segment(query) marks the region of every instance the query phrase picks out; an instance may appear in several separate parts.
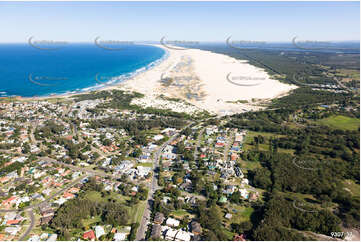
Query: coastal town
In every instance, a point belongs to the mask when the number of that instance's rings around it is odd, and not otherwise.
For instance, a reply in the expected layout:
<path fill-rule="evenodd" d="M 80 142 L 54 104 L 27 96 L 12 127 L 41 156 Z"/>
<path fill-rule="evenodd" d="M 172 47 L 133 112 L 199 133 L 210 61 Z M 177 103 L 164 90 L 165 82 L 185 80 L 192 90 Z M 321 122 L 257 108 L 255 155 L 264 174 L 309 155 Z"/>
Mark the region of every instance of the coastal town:
<path fill-rule="evenodd" d="M 148 86 L 142 85 L 130 88 L 130 82 L 94 91 L 70 95 L 27 98 L 13 96 L 0 98 L 0 240 L 43 241 L 69 240 L 102 241 L 134 241 L 155 240 L 178 241 L 209 241 L 284 240 L 291 238 L 295 240 L 334 240 L 358 238 L 359 190 L 359 88 L 353 79 L 334 71 L 328 74 L 334 76 L 324 84 L 300 84 L 286 75 L 276 76 L 289 84 L 281 84 L 290 91 L 287 95 L 276 98 L 224 99 L 227 95 L 212 98 L 213 107 L 204 102 L 198 81 L 194 81 L 192 63 L 181 57 L 182 64 L 160 78 L 153 78 L 160 89 L 140 92 Z M 151 71 L 137 79 L 150 85 L 147 77 Z M 179 74 L 192 70 L 190 79 Z M 334 231 L 345 231 L 349 232 L 336 237 Z M 334 75 L 348 80 L 335 82 Z M 283 221 L 283 228 L 279 229 L 276 221 Z M 230 61 L 230 57 L 222 57 L 221 62 Z M 182 95 L 172 95 L 180 90 L 185 91 Z M 192 79 L 191 86 L 184 84 Z M 316 182 L 320 188 L 313 189 Z"/>
<path fill-rule="evenodd" d="M 197 210 L 213 194 L 216 203 L 222 206 L 224 224 L 230 228 L 231 223 L 237 220 L 238 214 L 253 209 L 251 205 L 262 197 L 262 190 L 254 188 L 246 177 L 247 170 L 240 168 L 242 144 L 248 132 L 242 129 L 223 127 L 211 124 L 205 119 L 197 121 L 164 116 L 159 113 L 141 113 L 127 109 L 105 108 L 112 100 L 83 95 L 63 100 L 57 99 L 3 102 L 0 105 L 0 122 L 1 126 L 0 139 L 1 173 L 0 200 L 0 240 L 7 240 L 54 241 L 59 239 L 78 240 L 101 240 L 158 239 L 187 241 L 192 240 L 199 240 L 203 230 Z M 78 215 L 81 225 L 63 224 L 68 228 L 66 232 L 59 227 L 59 219 L 75 201 L 81 201 L 88 199 L 95 204 L 106 200 L 110 206 L 117 205 L 126 215 L 124 220 L 112 224 L 107 211 L 106 215 Z M 191 114 L 200 110 L 184 107 L 184 103 L 178 103 L 179 111 Z M 236 205 L 228 200 L 247 201 L 245 206 Z M 235 238 L 242 239 L 243 234 L 234 234 Z M 112 91 L 103 91 L 104 95 L 111 95 Z M 133 126 L 135 121 L 139 127 Z"/>
<path fill-rule="evenodd" d="M 0 114 L 0 241 L 341 241 L 360 241 L 360 2 L 349 1 L 295 2 L 269 1 L 265 2 L 221 1 L 72 1 L 0 1 Z"/>

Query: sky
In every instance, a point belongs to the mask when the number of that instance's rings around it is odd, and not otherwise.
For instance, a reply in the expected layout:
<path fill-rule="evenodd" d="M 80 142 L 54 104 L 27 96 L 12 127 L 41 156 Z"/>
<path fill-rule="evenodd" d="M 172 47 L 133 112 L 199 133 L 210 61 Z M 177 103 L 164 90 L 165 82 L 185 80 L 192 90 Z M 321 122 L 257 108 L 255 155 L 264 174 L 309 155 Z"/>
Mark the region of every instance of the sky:
<path fill-rule="evenodd" d="M 76 42 L 93 42 L 97 35 L 106 40 L 141 41 L 151 40 L 158 41 L 164 36 L 170 40 L 203 41 L 223 41 L 230 36 L 236 40 L 259 41 L 284 41 L 289 42 L 295 36 L 303 40 L 332 41 L 359 40 L 360 34 L 360 2 L 355 2 L 0 2 L 0 43 L 25 42 L 32 36 L 38 40 L 46 40 Z"/>

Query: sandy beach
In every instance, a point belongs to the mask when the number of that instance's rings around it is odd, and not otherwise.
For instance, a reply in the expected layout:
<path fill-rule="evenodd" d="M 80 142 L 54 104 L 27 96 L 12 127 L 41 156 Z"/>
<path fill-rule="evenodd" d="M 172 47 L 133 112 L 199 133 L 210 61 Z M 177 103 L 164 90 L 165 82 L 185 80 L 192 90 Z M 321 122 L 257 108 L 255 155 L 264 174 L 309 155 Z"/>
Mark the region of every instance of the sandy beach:
<path fill-rule="evenodd" d="M 224 55 L 197 49 L 176 50 L 157 45 L 158 47 L 163 48 L 167 51 L 169 55 L 167 59 L 155 67 L 124 82 L 118 85 L 123 89 L 140 92 L 149 97 L 155 97 L 161 94 L 169 97 L 182 99 L 200 108 L 219 115 L 224 115 L 260 109 L 259 102 L 266 101 L 286 94 L 291 90 L 296 88 L 296 86 L 284 84 L 272 78 L 262 69 L 249 64 L 246 60 L 240 60 Z"/>
<path fill-rule="evenodd" d="M 120 89 L 128 91 L 135 91 L 145 94 L 145 99 L 137 102 L 147 105 L 157 107 L 155 100 L 161 95 L 172 98 L 179 98 L 193 105 L 199 110 L 206 110 L 213 114 L 221 115 L 220 116 L 249 111 L 263 109 L 262 104 L 272 99 L 285 95 L 297 86 L 284 84 L 272 78 L 266 73 L 264 69 L 256 67 L 250 64 L 245 60 L 239 60 L 225 55 L 197 49 L 186 49 L 180 50 L 168 48 L 161 45 L 156 45 L 157 47 L 162 48 L 168 52 L 167 57 L 157 65 L 146 71 L 142 72 L 127 80 L 120 83 L 103 87 L 97 90 L 103 90 Z M 44 97 L 20 98 L 26 100 L 53 98 L 67 98 L 80 93 L 70 93 Z"/>

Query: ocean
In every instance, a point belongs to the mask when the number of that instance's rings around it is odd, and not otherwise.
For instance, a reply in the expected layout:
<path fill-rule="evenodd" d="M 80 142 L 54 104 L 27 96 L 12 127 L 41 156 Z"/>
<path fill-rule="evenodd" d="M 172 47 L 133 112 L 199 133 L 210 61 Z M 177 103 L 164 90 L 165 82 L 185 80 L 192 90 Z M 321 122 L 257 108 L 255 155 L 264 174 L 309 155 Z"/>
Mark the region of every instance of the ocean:
<path fill-rule="evenodd" d="M 167 54 L 165 50 L 151 45 L 125 45 L 120 49 L 112 50 L 101 48 L 93 44 L 71 44 L 52 49 L 40 49 L 28 44 L 0 44 L 0 97 L 17 96 L 27 97 L 44 96 L 59 94 L 74 93 L 95 90 L 108 85 L 123 81 L 158 64 Z"/>

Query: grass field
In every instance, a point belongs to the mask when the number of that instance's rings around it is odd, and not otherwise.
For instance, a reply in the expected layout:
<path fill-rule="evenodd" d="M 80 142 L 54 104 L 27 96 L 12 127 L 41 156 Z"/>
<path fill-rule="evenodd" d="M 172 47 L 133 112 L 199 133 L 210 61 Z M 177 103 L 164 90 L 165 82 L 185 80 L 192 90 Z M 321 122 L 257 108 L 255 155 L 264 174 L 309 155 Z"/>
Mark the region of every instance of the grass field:
<path fill-rule="evenodd" d="M 189 217 L 193 217 L 193 215 L 182 209 L 180 209 L 178 210 L 172 211 L 170 214 L 174 216 L 174 217 L 178 219 L 182 219 L 184 217 L 188 215 Z"/>
<path fill-rule="evenodd" d="M 351 77 L 352 78 L 358 80 L 360 80 L 360 74 L 359 70 L 345 69 L 337 69 L 337 74 L 341 76 Z"/>
<path fill-rule="evenodd" d="M 248 131 L 244 142 L 243 145 L 243 150 L 245 150 L 245 151 L 254 149 L 257 147 L 254 145 L 252 145 L 253 140 L 254 142 L 254 137 L 258 136 L 259 135 L 263 136 L 265 139 L 265 143 L 263 144 L 259 144 L 259 146 L 258 146 L 260 151 L 269 151 L 269 142 L 270 138 L 274 137 L 277 138 L 282 137 L 285 135 L 281 135 L 272 133 L 262 132 Z M 293 154 L 294 152 L 294 150 L 290 149 L 284 149 L 280 148 L 279 147 L 278 152 L 285 153 Z"/>
<path fill-rule="evenodd" d="M 347 116 L 338 115 L 336 116 L 331 116 L 327 118 L 319 120 L 316 122 L 319 124 L 328 126 L 332 128 L 346 130 L 357 130 L 360 126 L 360 120 L 356 118 L 347 117 Z"/>
<path fill-rule="evenodd" d="M 250 217 L 254 210 L 253 208 L 239 205 L 232 204 L 232 206 L 230 207 L 232 210 L 231 212 L 232 216 L 230 223 L 239 223 L 250 220 Z M 234 209 L 236 210 L 233 211 L 233 208 Z"/>
<path fill-rule="evenodd" d="M 241 168 L 248 170 L 253 170 L 257 168 L 260 168 L 261 166 L 260 162 L 256 161 L 247 161 L 243 160 L 239 162 Z"/>
<path fill-rule="evenodd" d="M 91 218 L 87 219 L 83 219 L 82 222 L 83 226 L 89 229 L 90 227 L 98 222 L 102 221 L 101 220 L 100 216 L 98 216 Z"/>
<path fill-rule="evenodd" d="M 131 223 L 135 223 L 136 222 L 140 223 L 146 206 L 146 201 L 141 201 L 135 206 L 133 206 L 129 208 L 129 214 L 131 218 Z"/>
<path fill-rule="evenodd" d="M 115 193 L 111 193 L 111 194 L 107 196 L 102 198 L 100 193 L 96 191 L 90 191 L 84 196 L 87 198 L 93 201 L 100 202 L 105 201 L 110 198 L 122 203 L 122 204 L 126 204 L 126 200 L 130 200 L 130 197 L 120 195 L 120 194 Z M 129 213 L 131 223 L 138 222 L 140 222 L 141 219 L 146 205 L 146 201 L 140 201 L 137 205 L 130 207 L 126 205 L 125 205 Z M 86 222 L 91 223 L 91 219 L 90 221 L 84 221 Z"/>

